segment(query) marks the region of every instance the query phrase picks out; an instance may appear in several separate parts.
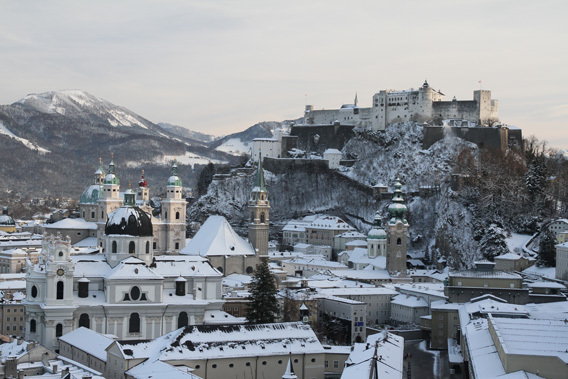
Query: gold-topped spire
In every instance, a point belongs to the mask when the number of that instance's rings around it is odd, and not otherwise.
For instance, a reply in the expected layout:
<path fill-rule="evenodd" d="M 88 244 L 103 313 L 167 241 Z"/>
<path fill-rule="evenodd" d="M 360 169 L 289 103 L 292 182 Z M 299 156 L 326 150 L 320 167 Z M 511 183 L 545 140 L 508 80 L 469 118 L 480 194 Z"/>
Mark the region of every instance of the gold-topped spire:
<path fill-rule="evenodd" d="M 102 165 L 102 157 L 99 157 L 99 165 Z"/>

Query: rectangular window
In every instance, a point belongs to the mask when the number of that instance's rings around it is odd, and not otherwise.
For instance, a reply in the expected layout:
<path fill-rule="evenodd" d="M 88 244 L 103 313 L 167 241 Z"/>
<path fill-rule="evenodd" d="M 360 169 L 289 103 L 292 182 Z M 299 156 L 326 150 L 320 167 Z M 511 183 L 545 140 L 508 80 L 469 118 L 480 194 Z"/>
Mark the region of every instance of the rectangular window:
<path fill-rule="evenodd" d="M 176 242 L 175 244 L 175 248 L 176 250 L 179 249 L 179 242 Z"/>
<path fill-rule="evenodd" d="M 328 368 L 329 364 L 329 363 L 326 359 L 325 364 L 325 368 Z"/>
<path fill-rule="evenodd" d="M 333 367 L 336 368 L 340 367 L 339 366 L 339 362 L 338 361 L 334 361 L 333 363 Z"/>

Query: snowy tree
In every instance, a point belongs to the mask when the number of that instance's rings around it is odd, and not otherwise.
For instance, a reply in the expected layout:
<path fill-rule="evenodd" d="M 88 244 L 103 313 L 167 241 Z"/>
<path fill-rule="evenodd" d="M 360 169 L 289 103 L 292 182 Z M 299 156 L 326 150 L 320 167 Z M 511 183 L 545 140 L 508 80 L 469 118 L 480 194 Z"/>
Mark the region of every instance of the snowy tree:
<path fill-rule="evenodd" d="M 210 183 L 211 183 L 216 170 L 215 165 L 211 162 L 203 168 L 200 173 L 199 178 L 197 182 L 197 192 L 200 197 L 206 193 Z"/>
<path fill-rule="evenodd" d="M 531 201 L 535 201 L 544 191 L 546 184 L 546 166 L 545 162 L 544 157 L 538 157 L 531 162 L 528 167 L 527 171 L 525 175 L 525 184 Z"/>
<path fill-rule="evenodd" d="M 546 267 L 555 267 L 556 249 L 555 247 L 556 241 L 554 233 L 546 228 L 544 230 L 544 235 L 541 240 L 539 246 L 539 252 L 537 261 L 539 265 Z"/>
<path fill-rule="evenodd" d="M 253 324 L 264 323 L 273 323 L 278 312 L 278 304 L 276 294 L 277 293 L 275 279 L 269 269 L 267 258 L 263 258 L 259 264 L 255 268 L 250 286 L 250 303 L 246 310 L 246 317 L 248 322 Z"/>
<path fill-rule="evenodd" d="M 506 238 L 506 234 L 502 228 L 495 224 L 491 224 L 489 227 L 483 230 L 480 241 L 480 249 L 482 254 L 484 258 L 490 261 L 494 261 L 495 257 L 509 252 L 509 250 L 505 240 Z"/>

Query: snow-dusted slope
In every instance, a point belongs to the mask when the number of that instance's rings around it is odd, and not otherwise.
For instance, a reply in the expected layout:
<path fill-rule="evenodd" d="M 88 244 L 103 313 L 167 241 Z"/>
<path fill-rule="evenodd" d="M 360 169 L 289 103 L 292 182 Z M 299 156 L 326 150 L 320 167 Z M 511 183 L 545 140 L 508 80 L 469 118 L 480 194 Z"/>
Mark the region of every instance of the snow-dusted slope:
<path fill-rule="evenodd" d="M 15 135 L 1 122 L 0 123 L 0 134 L 6 135 L 20 142 L 29 149 L 37 151 L 41 154 L 50 153 L 51 151 L 38 146 L 35 144 L 24 138 L 21 138 Z"/>
<path fill-rule="evenodd" d="M 234 155 L 240 155 L 245 154 L 250 155 L 252 147 L 252 141 L 244 141 L 239 138 L 232 138 L 227 140 L 217 147 L 215 150 L 220 151 Z"/>
<path fill-rule="evenodd" d="M 36 94 L 30 94 L 16 103 L 36 110 L 42 113 L 56 113 L 67 116 L 83 118 L 89 118 L 94 122 L 107 123 L 112 126 L 137 127 L 148 129 L 151 124 L 149 121 L 139 116 L 125 108 L 113 104 L 105 100 L 99 99 L 86 92 L 78 90 L 62 90 Z"/>

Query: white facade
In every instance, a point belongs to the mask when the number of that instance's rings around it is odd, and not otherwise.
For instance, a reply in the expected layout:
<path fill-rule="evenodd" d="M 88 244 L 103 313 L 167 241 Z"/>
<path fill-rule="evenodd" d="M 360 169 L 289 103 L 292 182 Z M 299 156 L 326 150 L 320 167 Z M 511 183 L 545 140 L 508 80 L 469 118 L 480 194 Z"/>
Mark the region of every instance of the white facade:
<path fill-rule="evenodd" d="M 556 245 L 556 264 L 555 275 L 556 279 L 564 280 L 568 280 L 568 241 L 562 244 Z"/>
<path fill-rule="evenodd" d="M 308 124 L 332 124 L 336 122 L 347 125 L 374 130 L 384 130 L 387 124 L 398 122 L 413 121 L 427 121 L 439 116 L 443 119 L 462 119 L 477 123 L 484 124 L 491 120 L 496 120 L 498 116 L 498 101 L 491 98 L 491 91 L 481 90 L 474 91 L 473 100 L 463 101 L 444 101 L 445 95 L 439 91 L 432 89 L 426 81 L 420 88 L 407 90 L 381 90 L 372 97 L 372 108 L 361 108 L 357 106 L 357 101 L 353 104 L 343 105 L 340 109 L 328 110 L 314 110 L 312 105 L 306 106 L 304 122 Z"/>
<path fill-rule="evenodd" d="M 549 224 L 548 228 L 551 232 L 555 234 L 556 237 L 558 241 L 558 238 L 560 233 L 568 231 L 568 220 L 566 219 L 557 219 Z"/>
<path fill-rule="evenodd" d="M 275 129 L 273 138 L 257 138 L 253 139 L 253 143 L 251 159 L 256 162 L 259 156 L 262 160 L 264 157 L 277 158 L 282 158 L 282 137 L 288 134 L 281 129 Z"/>
<path fill-rule="evenodd" d="M 420 324 L 420 317 L 429 315 L 429 306 L 424 299 L 414 296 L 401 294 L 394 297 L 391 303 L 391 319 L 401 322 Z"/>
<path fill-rule="evenodd" d="M 328 149 L 324 151 L 323 155 L 323 159 L 328 161 L 328 166 L 330 169 L 334 169 L 339 168 L 342 155 L 341 151 L 340 151 L 336 149 Z"/>

